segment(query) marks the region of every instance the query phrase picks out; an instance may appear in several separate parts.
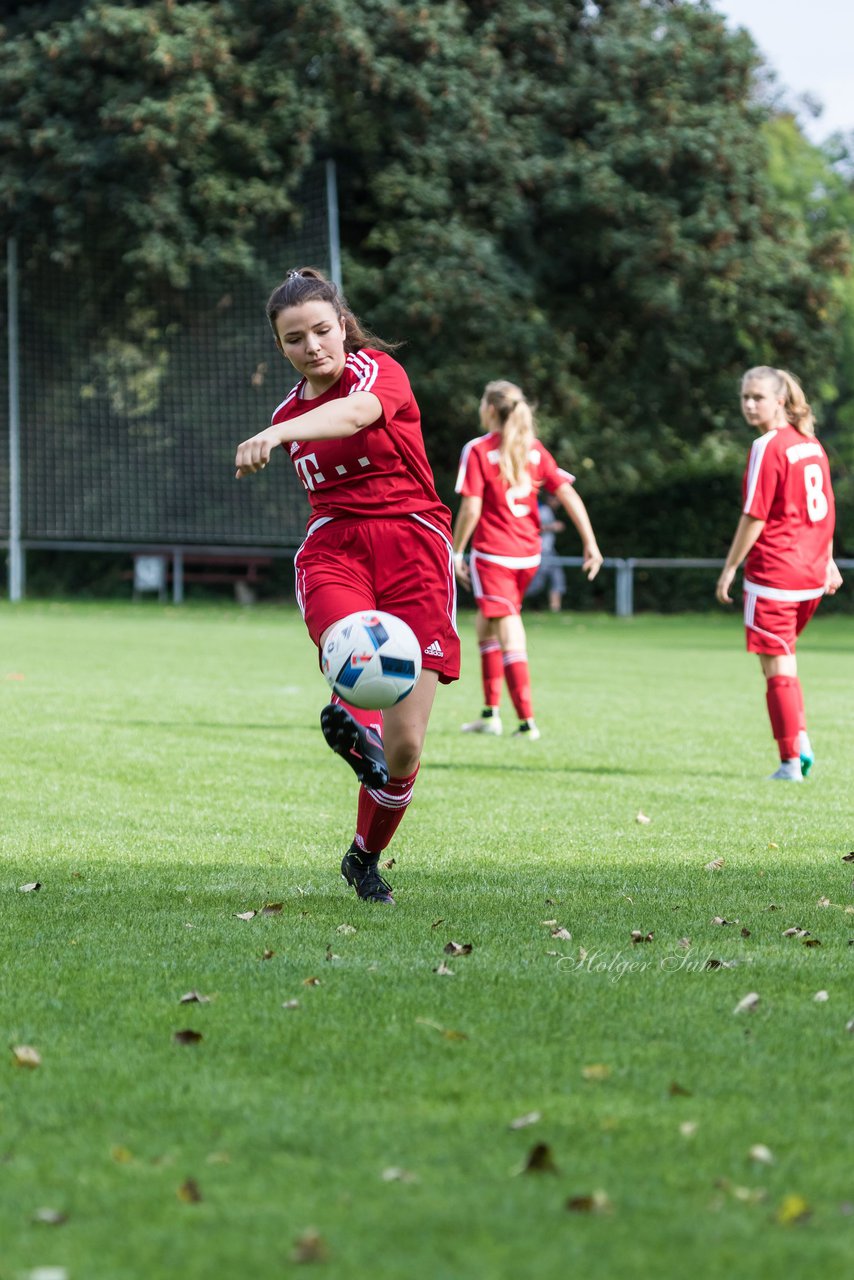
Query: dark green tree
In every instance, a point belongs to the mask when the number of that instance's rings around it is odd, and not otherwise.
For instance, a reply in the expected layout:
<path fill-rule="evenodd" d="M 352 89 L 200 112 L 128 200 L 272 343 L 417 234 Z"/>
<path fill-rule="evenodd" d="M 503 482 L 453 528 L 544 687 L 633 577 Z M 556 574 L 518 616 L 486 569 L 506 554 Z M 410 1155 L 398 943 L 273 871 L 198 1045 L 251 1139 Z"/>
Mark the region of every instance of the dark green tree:
<path fill-rule="evenodd" d="M 747 365 L 767 361 L 795 368 L 808 386 L 828 386 L 840 352 L 841 281 L 850 257 L 847 225 L 821 226 L 793 200 L 781 202 L 769 175 L 768 114 L 755 93 L 756 47 L 702 0 L 316 0 L 287 8 L 267 0 L 53 3 L 25 5 L 6 23 L 0 56 L 0 232 L 17 231 L 30 252 L 64 264 L 82 256 L 94 238 L 115 264 L 99 295 L 176 309 L 202 273 L 256 270 L 271 240 L 293 224 L 295 186 L 312 160 L 337 159 L 347 288 L 352 302 L 378 332 L 404 342 L 403 356 L 421 399 L 433 460 L 446 487 L 461 441 L 477 431 L 476 404 L 486 379 L 512 375 L 538 400 L 543 431 L 597 501 L 609 551 L 720 551 L 728 530 L 722 499 L 702 522 L 703 495 L 735 489 L 747 442 L 737 409 L 737 377 Z M 674 531 L 673 494 L 698 517 Z"/>

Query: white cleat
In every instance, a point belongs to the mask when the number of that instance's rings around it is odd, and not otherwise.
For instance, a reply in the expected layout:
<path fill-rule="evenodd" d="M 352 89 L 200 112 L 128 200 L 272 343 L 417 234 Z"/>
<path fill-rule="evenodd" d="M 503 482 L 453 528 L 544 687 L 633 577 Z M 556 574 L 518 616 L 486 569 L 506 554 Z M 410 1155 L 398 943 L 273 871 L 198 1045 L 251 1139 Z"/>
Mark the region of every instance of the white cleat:
<path fill-rule="evenodd" d="M 773 774 L 769 775 L 769 780 L 776 780 L 798 782 L 804 781 L 800 757 L 795 758 L 781 762 L 780 766 Z"/>
<path fill-rule="evenodd" d="M 499 716 L 492 716 L 490 717 L 483 717 L 473 722 L 466 723 L 461 726 L 461 731 L 468 733 L 476 733 L 496 736 L 500 736 L 504 730 Z"/>
<path fill-rule="evenodd" d="M 532 718 L 531 719 L 520 723 L 519 727 L 511 734 L 515 738 L 523 738 L 532 741 L 537 741 L 541 737 L 540 732 Z"/>

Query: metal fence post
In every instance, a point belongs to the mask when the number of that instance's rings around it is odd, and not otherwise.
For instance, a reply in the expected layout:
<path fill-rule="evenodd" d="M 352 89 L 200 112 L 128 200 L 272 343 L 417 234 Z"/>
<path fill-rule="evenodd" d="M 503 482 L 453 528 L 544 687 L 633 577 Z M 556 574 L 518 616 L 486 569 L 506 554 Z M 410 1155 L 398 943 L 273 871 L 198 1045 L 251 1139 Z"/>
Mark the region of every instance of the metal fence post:
<path fill-rule="evenodd" d="M 11 601 L 21 601 L 24 590 L 24 554 L 21 542 L 20 396 L 20 362 L 18 305 L 19 293 L 17 242 L 13 236 L 7 241 L 8 359 L 9 473 L 8 595 Z"/>
<path fill-rule="evenodd" d="M 184 563 L 183 550 L 179 548 L 173 548 L 173 603 L 178 604 L 182 603 L 184 599 L 184 584 L 183 575 Z"/>
<path fill-rule="evenodd" d="M 616 560 L 615 612 L 617 617 L 631 617 L 633 613 L 633 582 L 634 562 L 632 558 L 624 559 L 620 558 Z"/>
<path fill-rule="evenodd" d="M 330 276 L 334 283 L 342 288 L 342 277 L 336 164 L 334 160 L 328 159 L 325 163 L 328 238 L 329 242 Z"/>

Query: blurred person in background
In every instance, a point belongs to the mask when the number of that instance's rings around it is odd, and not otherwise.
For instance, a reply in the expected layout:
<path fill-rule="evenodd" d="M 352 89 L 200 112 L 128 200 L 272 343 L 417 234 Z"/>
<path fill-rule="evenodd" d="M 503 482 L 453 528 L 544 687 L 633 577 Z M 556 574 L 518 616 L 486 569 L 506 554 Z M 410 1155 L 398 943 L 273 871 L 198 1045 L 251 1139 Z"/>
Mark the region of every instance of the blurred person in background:
<path fill-rule="evenodd" d="M 748 652 L 757 653 L 766 684 L 766 706 L 781 763 L 770 779 L 801 782 L 814 765 L 814 754 L 807 730 L 803 694 L 798 674 L 795 643 L 825 595 L 833 595 L 843 582 L 833 558 L 835 507 L 827 457 L 816 437 L 813 413 L 798 380 L 787 371 L 760 365 L 746 372 L 741 383 L 741 408 L 747 423 L 759 433 L 750 450 L 743 482 L 742 511 L 726 561 L 715 588 L 719 603 L 732 603 L 729 591 L 737 569 L 744 560 L 744 618 Z"/>
<path fill-rule="evenodd" d="M 464 732 L 501 735 L 500 703 L 505 679 L 518 722 L 513 736 L 532 742 L 541 736 L 534 718 L 525 629 L 521 619 L 522 601 L 541 561 L 538 497 L 541 488 L 554 495 L 578 531 L 583 547 L 583 569 L 590 581 L 597 575 L 603 560 L 584 504 L 574 487 L 574 476 L 559 468 L 554 458 L 536 437 L 534 413 L 519 386 L 502 380 L 487 384 L 478 410 L 484 434 L 468 442 L 462 450 L 456 488 L 462 498 L 453 529 L 454 562 L 458 581 L 474 593 L 477 608 L 476 629 L 481 661 L 483 709 L 479 719 L 461 726 Z M 463 555 L 471 538 L 472 551 L 467 564 Z"/>

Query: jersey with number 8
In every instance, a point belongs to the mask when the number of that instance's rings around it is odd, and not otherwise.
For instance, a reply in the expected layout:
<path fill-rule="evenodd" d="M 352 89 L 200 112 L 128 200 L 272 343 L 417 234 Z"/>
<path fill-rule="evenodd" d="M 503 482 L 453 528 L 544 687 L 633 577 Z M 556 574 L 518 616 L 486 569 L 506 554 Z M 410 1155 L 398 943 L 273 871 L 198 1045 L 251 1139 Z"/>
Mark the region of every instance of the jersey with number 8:
<path fill-rule="evenodd" d="M 824 587 L 827 565 L 830 557 L 835 523 L 835 507 L 827 457 L 819 441 L 788 425 L 760 435 L 751 448 L 743 484 L 744 514 L 766 521 L 762 533 L 747 557 L 744 569 L 744 578 L 756 586 L 785 591 L 789 599 L 808 598 Z"/>

